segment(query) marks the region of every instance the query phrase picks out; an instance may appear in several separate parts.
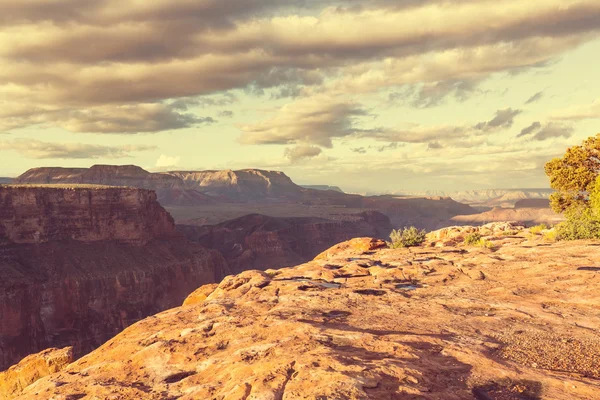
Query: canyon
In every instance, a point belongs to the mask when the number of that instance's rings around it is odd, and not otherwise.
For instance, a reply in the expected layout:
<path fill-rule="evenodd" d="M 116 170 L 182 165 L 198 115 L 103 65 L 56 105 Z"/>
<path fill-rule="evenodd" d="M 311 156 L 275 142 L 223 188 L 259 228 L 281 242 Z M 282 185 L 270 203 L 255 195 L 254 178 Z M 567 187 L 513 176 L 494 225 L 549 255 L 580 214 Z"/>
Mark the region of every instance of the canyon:
<path fill-rule="evenodd" d="M 393 229 L 389 217 L 375 211 L 349 215 L 345 219 L 337 221 L 312 217 L 273 217 L 257 214 L 251 214 L 216 225 L 195 226 L 191 225 L 178 225 L 177 229 L 192 241 L 199 243 L 205 247 L 219 250 L 225 257 L 232 272 L 237 273 L 250 269 L 261 270 L 291 266 L 308 261 L 324 250 L 336 244 L 358 236 L 370 236 L 385 239 Z"/>
<path fill-rule="evenodd" d="M 85 398 L 154 399 L 420 399 L 489 400 L 520 399 L 587 400 L 597 398 L 600 391 L 600 316 L 595 305 L 600 301 L 600 249 L 593 241 L 549 243 L 520 226 L 505 223 L 474 227 L 452 227 L 429 234 L 424 246 L 389 250 L 384 242 L 373 238 L 357 238 L 328 249 L 309 262 L 289 268 L 245 272 L 225 278 L 221 283 L 202 286 L 185 300 L 184 305 L 137 322 L 93 352 L 24 388 L 19 399 Z M 465 236 L 476 231 L 493 244 L 492 249 L 464 245 Z"/>
<path fill-rule="evenodd" d="M 67 184 L 57 185 L 20 185 L 0 186 L 0 317 L 0 371 L 27 355 L 46 348 L 72 346 L 76 358 L 92 350 L 131 324 L 145 317 L 177 305 L 192 291 L 204 283 L 217 282 L 230 273 L 227 264 L 219 252 L 188 241 L 176 232 L 173 219 L 158 202 L 154 192 L 144 189 Z"/>
<path fill-rule="evenodd" d="M 15 183 L 42 184 L 97 184 L 146 188 L 156 191 L 159 202 L 174 215 L 177 223 L 194 224 L 214 224 L 252 213 L 271 215 L 269 209 L 273 206 L 288 210 L 286 217 L 298 217 L 295 211 L 297 206 L 310 206 L 314 213 L 308 216 L 321 216 L 333 209 L 334 214 L 340 207 L 353 210 L 353 214 L 372 209 L 381 212 L 390 218 L 394 226 L 415 225 L 421 228 L 432 229 L 448 225 L 450 218 L 456 215 L 477 214 L 476 210 L 467 205 L 459 203 L 448 197 L 364 196 L 348 194 L 335 190 L 323 190 L 300 187 L 282 172 L 253 169 L 240 170 L 176 171 L 161 173 L 151 173 L 139 167 L 130 165 L 120 166 L 96 165 L 89 168 L 33 168 L 15 179 Z M 232 215 L 229 209 L 243 205 L 242 214 Z"/>

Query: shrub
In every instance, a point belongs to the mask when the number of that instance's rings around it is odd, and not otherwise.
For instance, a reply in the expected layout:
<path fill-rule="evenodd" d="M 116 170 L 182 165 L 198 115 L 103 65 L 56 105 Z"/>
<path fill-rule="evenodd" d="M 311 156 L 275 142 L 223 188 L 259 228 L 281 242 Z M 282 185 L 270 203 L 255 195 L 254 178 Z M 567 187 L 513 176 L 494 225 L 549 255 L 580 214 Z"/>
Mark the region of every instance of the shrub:
<path fill-rule="evenodd" d="M 529 230 L 531 234 L 537 235 L 543 233 L 541 232 L 550 228 L 545 224 L 543 223 L 538 225 L 537 225 L 530 228 Z"/>
<path fill-rule="evenodd" d="M 391 243 L 388 244 L 390 248 L 398 248 L 418 246 L 424 242 L 426 238 L 426 230 L 418 230 L 416 227 L 412 226 L 410 227 L 397 230 L 393 230 L 390 234 Z"/>
<path fill-rule="evenodd" d="M 600 220 L 592 208 L 583 208 L 571 209 L 565 213 L 567 220 L 556 226 L 557 240 L 595 239 L 600 238 Z"/>
<path fill-rule="evenodd" d="M 464 239 L 464 244 L 466 245 L 473 246 L 480 242 L 482 239 L 481 234 L 478 232 L 472 232 L 467 235 Z"/>
<path fill-rule="evenodd" d="M 494 249 L 495 247 L 494 243 L 492 241 L 482 238 L 479 241 L 474 244 L 477 247 L 481 247 L 490 249 Z"/>
<path fill-rule="evenodd" d="M 554 242 L 558 240 L 558 233 L 556 229 L 552 229 L 554 230 L 550 230 L 543 233 L 543 239 L 547 241 Z"/>
<path fill-rule="evenodd" d="M 506 230 L 508 231 L 503 231 L 502 234 L 504 236 L 511 236 L 518 235 L 519 233 L 519 231 L 515 230 Z"/>

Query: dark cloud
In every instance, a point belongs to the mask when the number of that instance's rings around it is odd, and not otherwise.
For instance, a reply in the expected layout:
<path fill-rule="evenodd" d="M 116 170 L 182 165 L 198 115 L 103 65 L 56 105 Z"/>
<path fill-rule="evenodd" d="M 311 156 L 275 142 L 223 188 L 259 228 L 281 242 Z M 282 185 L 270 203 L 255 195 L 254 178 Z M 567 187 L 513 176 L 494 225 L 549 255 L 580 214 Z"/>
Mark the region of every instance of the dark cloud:
<path fill-rule="evenodd" d="M 515 110 L 511 108 L 506 108 L 508 109 L 498 110 L 495 116 L 492 120 L 485 122 L 481 122 L 474 126 L 479 130 L 487 130 L 491 128 L 511 128 L 514 122 L 514 118 L 522 112 L 522 110 Z"/>
<path fill-rule="evenodd" d="M 445 147 L 438 142 L 430 142 L 428 145 L 428 150 L 432 150 L 439 149 Z"/>
<path fill-rule="evenodd" d="M 533 137 L 534 140 L 541 141 L 561 137 L 568 138 L 572 136 L 575 130 L 572 126 L 563 124 L 555 123 L 550 123 L 544 127 L 537 133 Z"/>
<path fill-rule="evenodd" d="M 284 157 L 290 160 L 291 163 L 296 163 L 303 160 L 315 157 L 321 154 L 322 150 L 318 147 L 312 146 L 298 146 L 293 148 L 286 148 L 284 152 Z"/>
<path fill-rule="evenodd" d="M 528 135 L 537 131 L 541 128 L 541 124 L 538 120 L 527 127 L 522 129 L 520 133 L 516 136 L 518 137 L 522 137 Z"/>
<path fill-rule="evenodd" d="M 538 101 L 543 97 L 544 91 L 541 91 L 536 93 L 528 99 L 525 103 L 526 104 L 530 104 Z"/>
<path fill-rule="evenodd" d="M 0 150 L 11 150 L 19 153 L 26 158 L 39 159 L 91 159 L 104 158 L 113 159 L 130 157 L 130 153 L 143 151 L 154 150 L 157 146 L 136 145 L 114 146 L 97 145 L 77 143 L 54 143 L 28 139 L 16 139 L 12 141 L 0 141 Z"/>
<path fill-rule="evenodd" d="M 367 151 L 364 147 L 360 147 L 358 148 L 351 148 L 350 150 L 353 152 L 360 154 L 366 154 L 367 152 Z"/>

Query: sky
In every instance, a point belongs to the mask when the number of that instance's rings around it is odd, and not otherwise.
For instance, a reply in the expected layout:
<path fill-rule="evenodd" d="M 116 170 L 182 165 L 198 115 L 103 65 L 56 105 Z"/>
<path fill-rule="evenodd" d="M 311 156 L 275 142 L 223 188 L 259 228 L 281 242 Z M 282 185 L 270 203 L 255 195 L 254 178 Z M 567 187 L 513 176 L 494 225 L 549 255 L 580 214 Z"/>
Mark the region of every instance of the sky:
<path fill-rule="evenodd" d="M 96 164 L 135 164 L 151 171 L 256 168 L 283 171 L 299 184 L 334 184 L 349 192 L 382 192 L 549 187 L 542 165 L 600 130 L 600 0 L 157 0 L 0 0 L 0 176 L 17 176 L 29 168 L 41 166 L 87 167 Z"/>

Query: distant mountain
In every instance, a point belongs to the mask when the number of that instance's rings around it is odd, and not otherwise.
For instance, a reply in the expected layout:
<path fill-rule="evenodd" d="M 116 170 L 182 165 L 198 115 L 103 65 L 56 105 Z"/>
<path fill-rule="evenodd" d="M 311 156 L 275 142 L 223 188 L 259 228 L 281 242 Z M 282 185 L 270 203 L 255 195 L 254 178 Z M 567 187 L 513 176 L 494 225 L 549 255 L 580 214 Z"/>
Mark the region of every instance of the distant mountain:
<path fill-rule="evenodd" d="M 423 196 L 438 196 L 449 197 L 459 202 L 472 205 L 478 205 L 492 207 L 513 207 L 517 201 L 525 199 L 548 199 L 555 190 L 543 188 L 531 189 L 525 188 L 523 189 L 487 189 L 477 190 L 455 191 L 443 192 L 445 191 L 401 191 L 393 194 L 400 195 Z"/>
<path fill-rule="evenodd" d="M 301 185 L 301 187 L 309 189 L 321 190 L 325 191 L 329 190 L 336 191 L 342 193 L 344 193 L 342 189 L 336 186 L 322 185 Z"/>
<path fill-rule="evenodd" d="M 165 206 L 195 206 L 208 204 L 223 205 L 228 203 L 287 204 L 299 204 L 309 206 L 335 206 L 379 211 L 387 215 L 395 227 L 414 225 L 420 228 L 434 229 L 447 225 L 450 218 L 456 215 L 473 214 L 477 211 L 467 205 L 455 201 L 448 197 L 425 197 L 375 196 L 371 197 L 349 194 L 334 190 L 319 190 L 298 186 L 284 172 L 253 169 L 238 170 L 176 171 L 161 173 L 152 173 L 133 165 L 118 166 L 104 165 L 96 165 L 89 168 L 33 168 L 16 179 L 16 183 L 85 183 L 137 187 L 156 190 L 159 202 Z"/>
<path fill-rule="evenodd" d="M 14 179 L 13 178 L 1 177 L 0 178 L 0 184 L 7 184 L 11 183 Z"/>
<path fill-rule="evenodd" d="M 214 202 L 212 198 L 198 191 L 188 189 L 185 183 L 177 177 L 163 173 L 151 173 L 135 165 L 95 165 L 89 168 L 72 168 L 52 167 L 32 168 L 14 180 L 14 183 L 33 184 L 62 184 L 66 183 L 79 184 L 92 184 L 133 187 L 155 190 L 160 204 L 183 205 L 204 204 Z"/>

